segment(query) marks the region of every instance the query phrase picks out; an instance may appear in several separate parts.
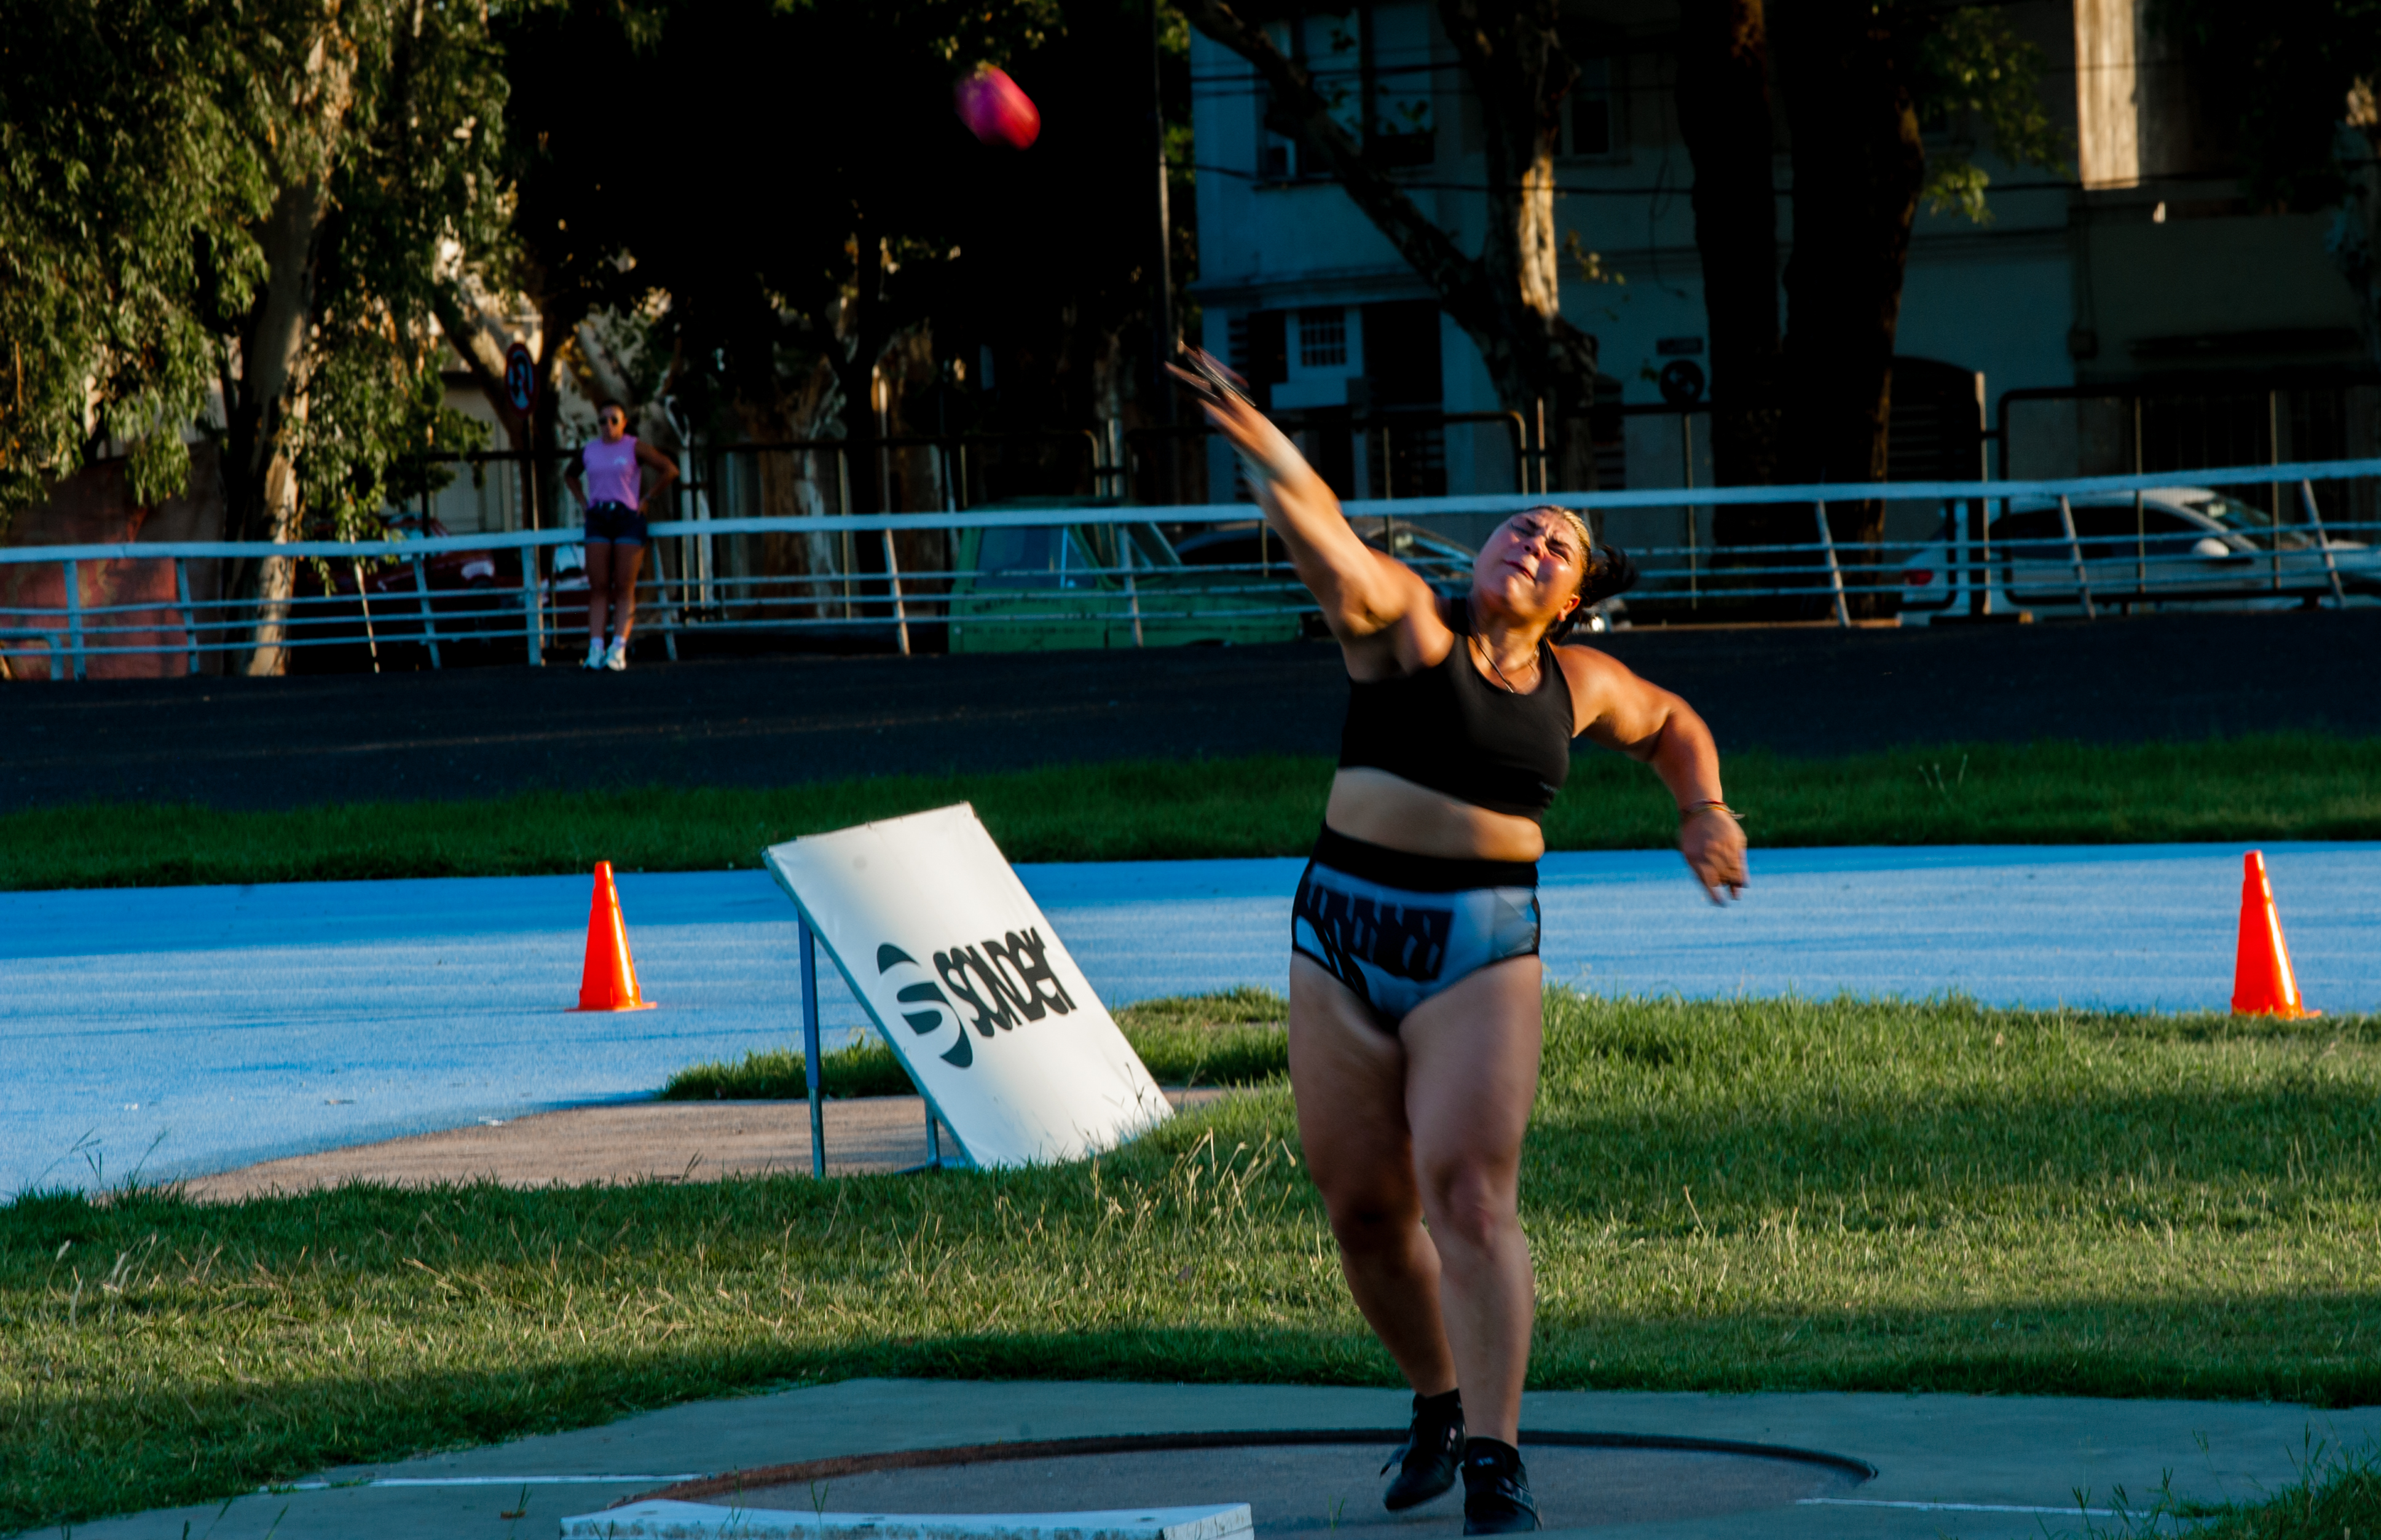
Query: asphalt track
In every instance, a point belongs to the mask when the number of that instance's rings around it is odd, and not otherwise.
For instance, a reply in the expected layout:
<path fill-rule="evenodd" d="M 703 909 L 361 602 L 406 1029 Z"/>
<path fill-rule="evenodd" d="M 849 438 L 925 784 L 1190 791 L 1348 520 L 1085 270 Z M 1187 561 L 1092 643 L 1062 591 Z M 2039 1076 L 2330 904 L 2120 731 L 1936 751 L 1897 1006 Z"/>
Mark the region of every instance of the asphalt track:
<path fill-rule="evenodd" d="M 0 1192 L 216 1171 L 255 1161 L 650 1093 L 683 1065 L 798 1042 L 791 906 L 762 873 L 624 875 L 620 893 L 650 1011 L 609 1016 L 572 1013 L 588 906 L 586 878 L 542 877 L 0 894 L 0 1048 L 15 1071 L 0 1116 Z M 2238 849 L 2216 846 L 1758 850 L 1747 900 L 1715 910 L 1669 852 L 1559 852 L 1543 864 L 1548 977 L 1604 993 L 1968 995 L 1986 1002 L 2221 1010 L 2228 1003 L 2241 872 Z M 1026 865 L 1020 873 L 1103 998 L 1111 1004 L 1247 983 L 1284 987 L 1293 861 Z M 2265 849 L 2305 996 L 2330 1013 L 2381 1010 L 2381 843 L 2274 845 Z M 857 1005 L 829 974 L 824 1008 L 838 1036 L 863 1029 Z"/>
<path fill-rule="evenodd" d="M 0 810 L 100 800 L 166 801 L 252 810 L 349 801 L 477 798 L 537 788 L 667 785 L 768 786 L 895 772 L 987 771 L 1094 760 L 1333 752 L 1347 695 L 1337 649 L 1305 645 L 960 656 L 762 656 L 639 666 L 621 675 L 507 666 L 408 674 L 33 683 L 0 688 Z M 2381 607 L 2344 611 L 2182 615 L 1999 627 L 1625 631 L 1598 643 L 1697 705 L 1727 752 L 1756 746 L 1810 756 L 1948 741 L 2192 739 L 2290 728 L 2381 734 L 2381 697 L 2371 670 L 2381 651 Z"/>

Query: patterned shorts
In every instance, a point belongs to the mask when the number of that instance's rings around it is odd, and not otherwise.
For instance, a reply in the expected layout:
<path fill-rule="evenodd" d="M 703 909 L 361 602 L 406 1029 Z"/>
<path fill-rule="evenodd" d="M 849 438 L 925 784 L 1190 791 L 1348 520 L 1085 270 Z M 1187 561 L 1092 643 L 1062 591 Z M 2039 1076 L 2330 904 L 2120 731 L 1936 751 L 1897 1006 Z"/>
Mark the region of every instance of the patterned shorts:
<path fill-rule="evenodd" d="M 1370 1006 L 1383 1029 L 1394 1033 L 1402 1018 L 1422 1001 L 1486 966 L 1539 952 L 1540 919 L 1534 863 L 1425 858 L 1350 839 L 1325 826 L 1300 883 L 1293 906 L 1292 950 L 1320 964 Z"/>

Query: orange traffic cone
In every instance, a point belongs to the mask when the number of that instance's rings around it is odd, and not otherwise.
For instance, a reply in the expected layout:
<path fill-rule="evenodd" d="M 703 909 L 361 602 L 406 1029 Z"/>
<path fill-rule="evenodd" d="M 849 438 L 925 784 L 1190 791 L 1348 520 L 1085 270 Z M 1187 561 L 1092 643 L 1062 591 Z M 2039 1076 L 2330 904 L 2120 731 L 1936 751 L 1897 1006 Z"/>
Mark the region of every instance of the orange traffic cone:
<path fill-rule="evenodd" d="M 2246 853 L 2236 962 L 2236 980 L 2232 1001 L 2232 1012 L 2294 1019 L 2320 1015 L 2304 1008 L 2299 993 L 2261 851 Z"/>
<path fill-rule="evenodd" d="M 612 1011 L 651 1008 L 651 1003 L 642 999 L 639 990 L 610 864 L 604 861 L 596 865 L 582 979 L 577 1010 Z"/>

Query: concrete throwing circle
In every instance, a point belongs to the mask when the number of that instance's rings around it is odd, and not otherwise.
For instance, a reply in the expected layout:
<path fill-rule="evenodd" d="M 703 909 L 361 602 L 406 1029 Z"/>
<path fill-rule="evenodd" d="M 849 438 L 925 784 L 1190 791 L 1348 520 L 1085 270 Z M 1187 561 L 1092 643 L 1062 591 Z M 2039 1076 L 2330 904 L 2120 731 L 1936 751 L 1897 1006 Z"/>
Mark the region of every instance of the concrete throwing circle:
<path fill-rule="evenodd" d="M 1335 1539 L 1441 1533 L 1459 1522 L 1460 1486 L 1422 1508 L 1393 1515 L 1380 1506 L 1383 1461 L 1404 1436 L 1402 1430 L 1300 1430 L 1151 1436 L 1008 1443 L 844 1457 L 753 1470 L 678 1485 L 645 1497 L 808 1511 L 993 1514 L 1248 1502 L 1258 1535 L 1329 1532 Z M 1873 1467 L 1842 1456 L 1765 1445 L 1606 1434 L 1523 1432 L 1524 1462 L 1548 1529 L 1718 1517 L 1840 1494 L 1874 1476 Z"/>

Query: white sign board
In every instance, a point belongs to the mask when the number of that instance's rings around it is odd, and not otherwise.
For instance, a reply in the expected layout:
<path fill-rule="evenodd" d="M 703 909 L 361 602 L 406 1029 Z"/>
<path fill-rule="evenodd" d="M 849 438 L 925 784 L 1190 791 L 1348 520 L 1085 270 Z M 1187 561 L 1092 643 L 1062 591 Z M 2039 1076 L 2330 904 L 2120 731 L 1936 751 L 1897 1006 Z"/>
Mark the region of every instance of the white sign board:
<path fill-rule="evenodd" d="M 864 1008 L 972 1163 L 988 1167 L 1066 1161 L 1105 1150 L 1161 1122 L 1171 1113 L 1166 1099 L 988 834 L 967 803 L 786 842 L 765 851 L 771 872 L 800 909 Z"/>

